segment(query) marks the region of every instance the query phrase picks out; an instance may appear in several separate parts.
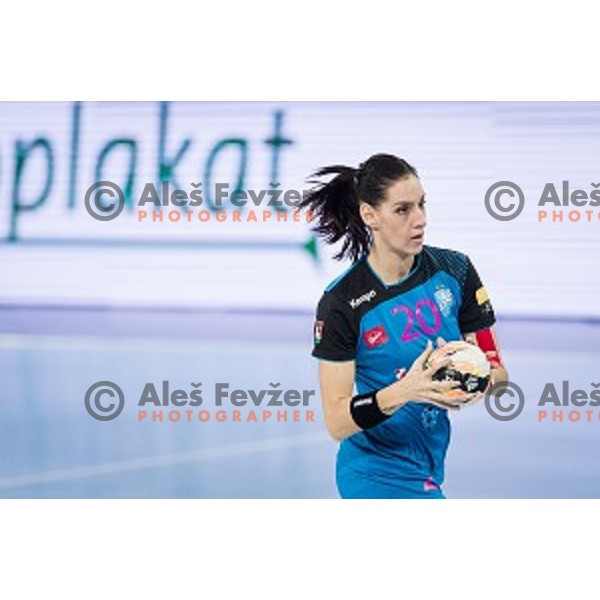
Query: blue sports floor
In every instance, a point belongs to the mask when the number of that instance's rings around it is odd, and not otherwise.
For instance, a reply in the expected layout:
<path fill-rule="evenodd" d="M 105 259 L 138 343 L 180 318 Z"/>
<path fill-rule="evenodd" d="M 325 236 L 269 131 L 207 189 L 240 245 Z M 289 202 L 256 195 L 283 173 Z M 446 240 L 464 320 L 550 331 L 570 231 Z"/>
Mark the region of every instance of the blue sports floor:
<path fill-rule="evenodd" d="M 317 389 L 316 362 L 309 357 L 310 339 L 284 342 L 276 339 L 206 339 L 131 337 L 104 335 L 23 335 L 11 333 L 0 334 L 1 417 L 0 422 L 0 498 L 335 498 L 334 469 L 336 443 L 328 438 L 323 425 L 319 395 L 311 401 L 316 423 L 264 423 L 136 422 L 136 404 L 145 383 L 169 380 L 172 386 L 190 390 L 190 382 L 202 382 L 204 390 L 211 390 L 216 382 L 229 382 L 232 388 L 266 388 L 271 381 L 286 389 Z M 446 464 L 447 474 L 444 490 L 448 498 L 600 498 L 600 408 L 592 408 L 592 421 L 569 422 L 565 409 L 564 422 L 537 422 L 537 402 L 546 383 L 568 379 L 572 389 L 592 390 L 591 384 L 600 382 L 600 349 L 596 341 L 600 328 L 596 325 L 577 325 L 586 335 L 585 340 L 569 326 L 570 336 L 561 334 L 563 325 L 548 323 L 509 323 L 504 329 L 505 360 L 515 381 L 526 391 L 525 411 L 514 421 L 501 423 L 489 417 L 482 403 L 452 416 L 453 436 Z M 127 402 L 121 416 L 105 423 L 91 418 L 83 406 L 87 387 L 99 380 L 112 380 L 122 387 Z"/>

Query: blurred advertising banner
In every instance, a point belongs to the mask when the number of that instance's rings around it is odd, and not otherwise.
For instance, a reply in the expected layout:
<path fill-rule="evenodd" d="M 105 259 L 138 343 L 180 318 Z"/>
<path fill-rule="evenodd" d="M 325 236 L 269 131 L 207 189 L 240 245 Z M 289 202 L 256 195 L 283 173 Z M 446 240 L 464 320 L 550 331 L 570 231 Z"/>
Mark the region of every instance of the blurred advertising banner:
<path fill-rule="evenodd" d="M 311 230 L 310 216 L 294 208 L 309 186 L 307 179 L 317 168 L 335 163 L 356 166 L 373 153 L 387 152 L 402 156 L 418 169 L 427 193 L 428 223 L 425 243 L 460 250 L 472 256 L 499 314 L 523 316 L 600 317 L 600 278 L 595 267 L 600 251 L 600 103 L 323 103 L 249 102 L 166 103 L 138 102 L 84 103 L 0 103 L 0 304 L 187 308 L 220 307 L 312 311 L 325 285 L 348 266 L 330 259 L 335 250 L 321 245 Z"/>

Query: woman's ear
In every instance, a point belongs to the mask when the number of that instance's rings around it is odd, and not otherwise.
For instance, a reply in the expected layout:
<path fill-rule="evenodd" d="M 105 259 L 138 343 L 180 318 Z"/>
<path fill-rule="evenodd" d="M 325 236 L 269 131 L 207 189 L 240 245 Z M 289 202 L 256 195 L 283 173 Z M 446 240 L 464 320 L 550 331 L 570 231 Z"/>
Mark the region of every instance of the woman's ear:
<path fill-rule="evenodd" d="M 366 202 L 362 202 L 359 207 L 360 214 L 363 221 L 371 230 L 378 230 L 379 226 L 377 214 L 374 208 Z"/>

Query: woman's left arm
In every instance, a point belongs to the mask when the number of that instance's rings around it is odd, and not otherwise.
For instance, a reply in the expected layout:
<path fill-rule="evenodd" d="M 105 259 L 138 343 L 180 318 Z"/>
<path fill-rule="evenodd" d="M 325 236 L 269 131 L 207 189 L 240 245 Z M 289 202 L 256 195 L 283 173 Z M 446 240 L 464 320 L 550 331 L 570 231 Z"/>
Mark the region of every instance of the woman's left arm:
<path fill-rule="evenodd" d="M 508 372 L 502 361 L 498 345 L 495 324 L 490 327 L 476 332 L 465 334 L 464 337 L 465 341 L 479 346 L 486 355 L 491 365 L 491 384 L 508 381 Z"/>

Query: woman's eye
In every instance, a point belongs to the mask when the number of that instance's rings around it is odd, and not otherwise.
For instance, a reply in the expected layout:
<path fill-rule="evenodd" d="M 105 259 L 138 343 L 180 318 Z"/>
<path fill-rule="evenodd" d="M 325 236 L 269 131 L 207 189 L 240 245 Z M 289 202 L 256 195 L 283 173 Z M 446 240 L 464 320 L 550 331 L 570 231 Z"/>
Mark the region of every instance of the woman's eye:
<path fill-rule="evenodd" d="M 410 209 L 405 207 L 400 207 L 396 209 L 395 210 L 396 214 L 407 214 L 410 210 L 414 209 L 414 204 Z M 426 201 L 423 201 L 418 204 L 419 209 L 421 210 L 425 210 Z"/>

